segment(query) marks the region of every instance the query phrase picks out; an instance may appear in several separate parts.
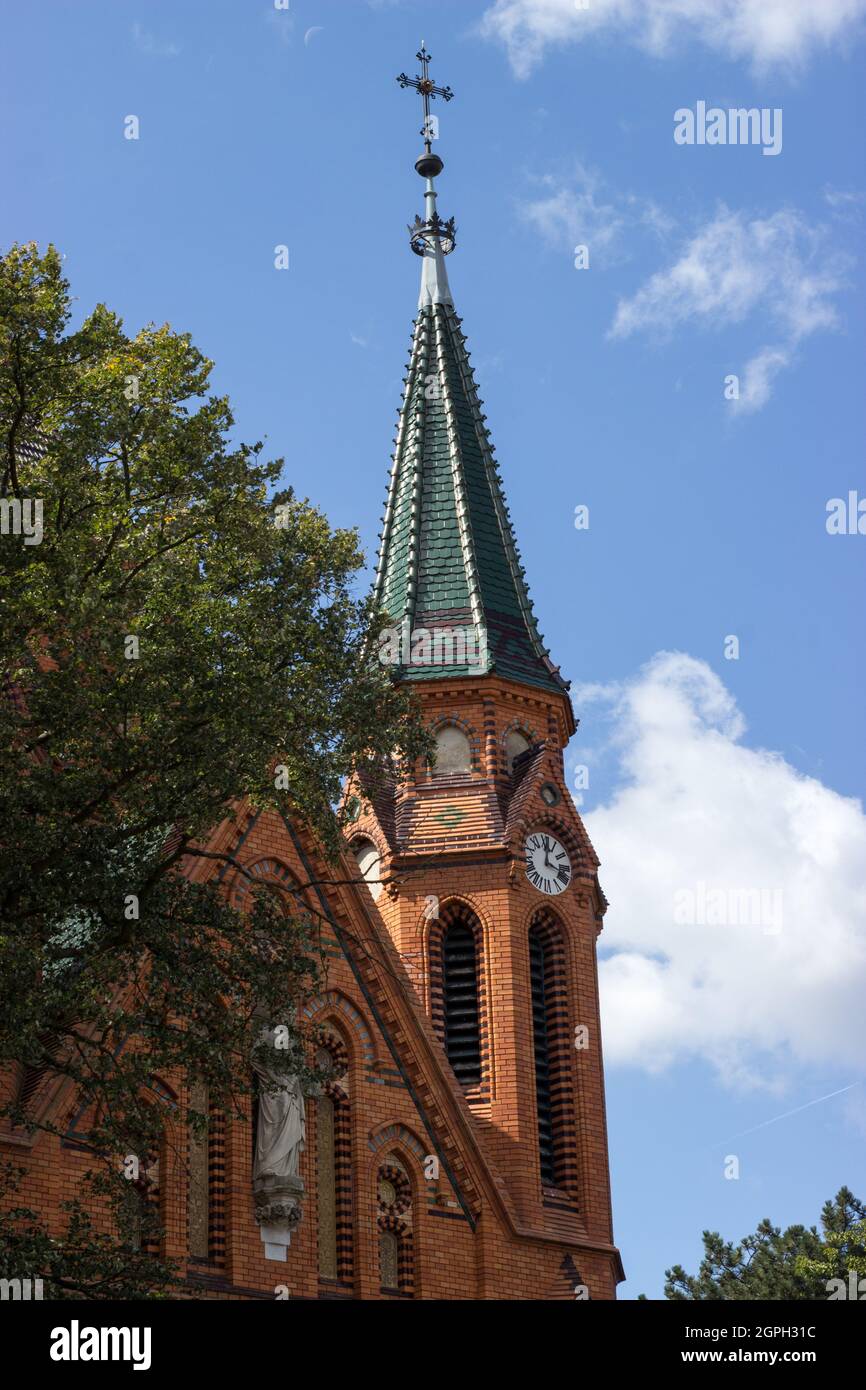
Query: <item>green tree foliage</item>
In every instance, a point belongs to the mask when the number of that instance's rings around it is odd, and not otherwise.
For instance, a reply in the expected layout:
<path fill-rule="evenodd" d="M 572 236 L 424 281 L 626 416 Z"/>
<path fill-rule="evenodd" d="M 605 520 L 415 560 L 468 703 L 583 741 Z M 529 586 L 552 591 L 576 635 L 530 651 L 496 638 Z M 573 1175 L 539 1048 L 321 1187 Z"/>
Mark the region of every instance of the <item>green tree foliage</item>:
<path fill-rule="evenodd" d="M 738 1244 L 728 1243 L 716 1232 L 703 1232 L 704 1255 L 697 1276 L 688 1275 L 679 1264 L 666 1271 L 665 1298 L 675 1300 L 827 1300 L 829 1278 L 846 1278 L 850 1270 L 866 1271 L 864 1237 L 866 1233 L 866 1209 L 845 1186 L 832 1201 L 825 1202 L 821 1217 L 822 1235 L 813 1227 L 794 1225 L 783 1231 L 765 1218 L 754 1233 L 743 1238 Z"/>
<path fill-rule="evenodd" d="M 185 335 L 152 325 L 130 338 L 118 318 L 101 304 L 72 330 L 69 289 L 56 251 L 23 246 L 0 258 L 0 657 L 4 686 L 0 783 L 0 1069 L 66 1083 L 68 1099 L 39 1125 L 62 1134 L 72 1109 L 93 1155 L 92 1184 L 114 1202 L 114 1235 L 94 1230 L 84 1209 L 71 1208 L 65 1239 L 50 1242 L 36 1215 L 22 1209 L 0 1227 L 2 1273 L 55 1273 L 55 1291 L 96 1297 L 157 1290 L 164 1276 L 153 1262 L 129 1256 L 142 1246 L 141 1204 L 120 1170 L 121 1156 L 156 1154 L 173 1105 L 152 1078 L 179 1074 L 205 1082 L 214 1103 L 238 1107 L 249 1088 L 249 1053 L 262 1018 L 289 1024 L 317 978 L 315 898 L 250 890 L 242 915 L 213 880 L 203 884 L 203 843 L 240 797 L 305 821 L 332 857 L 341 837 L 335 810 L 344 777 L 362 764 L 368 778 L 397 758 L 413 759 L 428 748 L 410 699 L 367 654 L 386 620 L 355 594 L 361 559 L 355 532 L 331 529 L 321 514 L 290 491 L 276 492 L 283 461 L 263 462 L 260 445 L 235 444 L 228 400 L 209 393 L 210 364 Z M 40 541 L 16 533 L 16 513 L 27 502 L 43 504 Z M 304 1041 L 293 1027 L 278 1064 L 303 1071 Z M 33 1125 L 18 1090 L 4 1112 L 14 1124 Z"/>
<path fill-rule="evenodd" d="M 847 1295 L 850 1288 L 849 1280 L 852 1273 L 860 1278 L 866 1278 L 866 1205 L 859 1201 L 847 1187 L 843 1187 L 834 1199 L 824 1204 L 821 1219 L 824 1236 L 820 1255 L 816 1257 L 802 1255 L 799 1264 L 803 1273 L 819 1278 L 826 1285 L 833 1280 L 841 1280 Z"/>

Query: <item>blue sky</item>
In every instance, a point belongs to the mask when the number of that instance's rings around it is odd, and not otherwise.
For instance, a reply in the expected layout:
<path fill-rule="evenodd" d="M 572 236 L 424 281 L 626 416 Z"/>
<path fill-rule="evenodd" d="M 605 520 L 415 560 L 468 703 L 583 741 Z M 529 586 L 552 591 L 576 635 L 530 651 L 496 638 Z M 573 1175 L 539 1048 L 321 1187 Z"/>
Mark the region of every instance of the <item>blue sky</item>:
<path fill-rule="evenodd" d="M 666 1265 L 696 1266 L 704 1226 L 737 1238 L 767 1214 L 779 1223 L 816 1221 L 821 1203 L 844 1182 L 864 1196 L 866 957 L 862 608 L 866 535 L 827 535 L 827 501 L 866 489 L 863 455 L 863 48 L 864 0 L 644 0 L 596 0 L 584 14 L 569 0 L 381 0 L 292 0 L 288 13 L 254 0 L 44 3 L 5 12 L 1 239 L 58 244 L 82 314 L 102 298 L 134 329 L 153 319 L 187 331 L 215 361 L 215 387 L 231 394 L 239 435 L 286 457 L 286 478 L 374 553 L 419 274 L 405 226 L 421 208 L 417 101 L 394 82 L 426 38 L 435 77 L 457 93 L 441 117 L 440 212 L 457 216 L 459 246 L 449 265 L 542 629 L 573 689 L 581 726 L 567 761 L 590 768 L 583 807 L 612 905 L 600 947 L 616 1232 L 629 1277 L 622 1296 L 660 1296 Z M 695 105 L 782 108 L 783 150 L 674 143 L 674 111 Z M 782 894 L 780 926 L 677 921 L 671 905 L 708 891 Z M 290 270 L 274 270 L 275 245 L 289 245 Z M 740 376 L 740 400 L 724 399 L 727 375 Z M 574 269 L 575 245 L 589 246 L 589 269 Z M 589 530 L 574 529 L 576 506 L 589 506 Z M 128 114 L 140 118 L 139 140 L 122 135 Z M 724 1178 L 726 1155 L 739 1157 L 740 1179 Z M 723 656 L 729 635 L 739 638 L 739 659 Z"/>

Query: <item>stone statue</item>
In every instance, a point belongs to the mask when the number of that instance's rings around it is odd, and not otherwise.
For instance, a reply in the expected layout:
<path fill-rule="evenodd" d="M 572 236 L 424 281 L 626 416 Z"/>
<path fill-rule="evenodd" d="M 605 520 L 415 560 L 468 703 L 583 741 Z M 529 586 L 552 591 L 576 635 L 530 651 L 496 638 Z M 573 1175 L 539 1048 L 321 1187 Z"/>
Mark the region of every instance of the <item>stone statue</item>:
<path fill-rule="evenodd" d="M 268 1059 L 254 1054 L 251 1060 L 253 1069 L 262 1084 L 259 1093 L 258 1120 L 252 1182 L 256 1215 L 267 1259 L 286 1261 L 292 1233 L 301 1220 L 304 1186 L 299 1172 L 301 1155 L 305 1147 L 305 1104 L 298 1075 L 287 1075 L 268 1065 Z M 258 1042 L 266 1040 L 271 1048 L 275 1047 L 275 1030 L 263 1028 Z"/>
<path fill-rule="evenodd" d="M 283 1178 L 299 1176 L 300 1156 L 304 1150 L 306 1129 L 304 1100 L 299 1078 L 280 1073 L 268 1066 L 267 1062 L 254 1055 L 252 1061 L 253 1068 L 263 1084 L 259 1092 L 258 1122 L 253 1175 L 254 1185 L 266 1177 Z M 260 1039 L 266 1039 L 274 1046 L 275 1030 L 264 1028 Z M 276 1084 L 280 1086 L 279 1090 L 270 1089 Z"/>

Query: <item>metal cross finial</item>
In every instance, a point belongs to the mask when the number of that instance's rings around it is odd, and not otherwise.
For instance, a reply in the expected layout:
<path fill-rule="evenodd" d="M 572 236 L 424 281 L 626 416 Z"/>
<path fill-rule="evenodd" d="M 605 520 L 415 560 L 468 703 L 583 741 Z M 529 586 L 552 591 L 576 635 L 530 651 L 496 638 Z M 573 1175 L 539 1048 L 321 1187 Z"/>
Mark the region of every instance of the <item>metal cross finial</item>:
<path fill-rule="evenodd" d="M 429 64 L 432 56 L 427 52 L 422 39 L 421 47 L 416 56 L 422 67 L 421 76 L 417 76 L 413 79 L 402 73 L 396 79 L 402 88 L 411 87 L 416 89 L 423 98 L 424 116 L 424 124 L 420 132 L 424 138 L 424 142 L 427 153 L 431 154 L 430 100 L 440 95 L 446 103 L 451 100 L 454 94 L 450 87 L 439 87 L 434 84 L 429 75 Z"/>

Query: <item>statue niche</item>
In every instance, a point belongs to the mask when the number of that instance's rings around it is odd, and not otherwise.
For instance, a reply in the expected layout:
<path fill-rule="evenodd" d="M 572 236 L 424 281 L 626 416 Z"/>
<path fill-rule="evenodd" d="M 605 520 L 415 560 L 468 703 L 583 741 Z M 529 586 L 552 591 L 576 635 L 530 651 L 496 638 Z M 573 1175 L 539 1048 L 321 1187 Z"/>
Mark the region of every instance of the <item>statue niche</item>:
<path fill-rule="evenodd" d="M 280 1071 L 269 1060 L 278 1049 L 281 1029 L 262 1027 L 251 1055 L 252 1068 L 259 1081 L 258 1116 L 252 1179 L 256 1218 L 264 1245 L 266 1258 L 285 1262 L 292 1232 L 301 1221 L 304 1186 L 300 1174 L 300 1157 L 305 1147 L 306 1123 L 304 1098 L 299 1077 Z"/>

